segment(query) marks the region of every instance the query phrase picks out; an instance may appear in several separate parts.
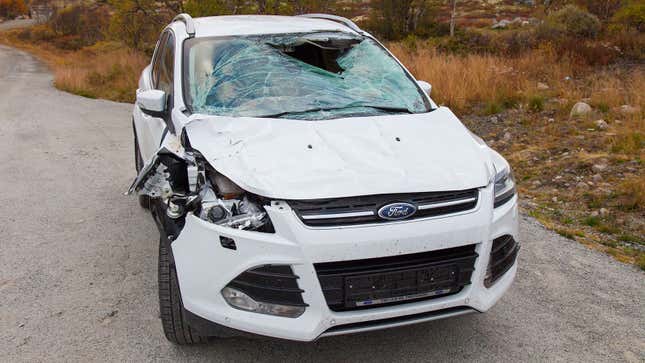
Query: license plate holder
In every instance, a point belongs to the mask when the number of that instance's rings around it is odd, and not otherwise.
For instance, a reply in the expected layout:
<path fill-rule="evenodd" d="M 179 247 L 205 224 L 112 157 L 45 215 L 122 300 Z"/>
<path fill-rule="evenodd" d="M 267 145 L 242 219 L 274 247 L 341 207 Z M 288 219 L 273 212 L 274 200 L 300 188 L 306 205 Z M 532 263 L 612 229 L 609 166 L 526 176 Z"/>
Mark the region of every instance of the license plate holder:
<path fill-rule="evenodd" d="M 368 274 L 346 276 L 344 285 L 345 307 L 349 308 L 370 306 L 387 304 L 448 294 L 454 291 L 459 273 L 459 267 L 455 264 L 443 264 L 416 268 Z"/>

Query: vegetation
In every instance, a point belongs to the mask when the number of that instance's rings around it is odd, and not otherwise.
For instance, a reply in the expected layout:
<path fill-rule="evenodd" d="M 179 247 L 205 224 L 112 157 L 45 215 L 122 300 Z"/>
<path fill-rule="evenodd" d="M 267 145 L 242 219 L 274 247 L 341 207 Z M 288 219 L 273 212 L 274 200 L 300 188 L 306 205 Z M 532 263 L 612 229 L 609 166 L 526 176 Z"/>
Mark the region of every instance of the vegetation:
<path fill-rule="evenodd" d="M 296 0 L 247 1 L 243 0 L 119 0 L 108 0 L 59 9 L 48 23 L 25 29 L 0 34 L 0 41 L 32 51 L 50 64 L 58 88 L 88 97 L 132 102 L 140 70 L 147 64 L 160 31 L 177 12 L 186 11 L 195 16 L 250 13 L 269 14 L 293 14 L 305 12 L 332 12 L 352 17 L 380 37 L 389 40 L 388 46 L 417 78 L 433 84 L 433 99 L 453 109 L 470 128 L 507 157 L 514 167 L 522 198 L 522 208 L 550 228 L 587 246 L 605 251 L 619 260 L 645 267 L 645 179 L 642 165 L 645 140 L 645 37 L 644 30 L 645 8 L 639 0 L 561 0 L 541 1 L 534 7 L 500 4 L 493 9 L 508 19 L 521 19 L 492 30 L 491 6 L 484 2 L 458 2 L 454 36 L 450 36 L 450 23 L 453 11 L 449 0 L 374 0 L 370 1 Z M 581 117 L 570 118 L 571 107 L 578 102 L 586 102 L 593 110 Z"/>
<path fill-rule="evenodd" d="M 28 13 L 28 9 L 24 1 L 25 0 L 0 0 L 0 18 L 14 18 L 20 15 L 24 15 Z"/>

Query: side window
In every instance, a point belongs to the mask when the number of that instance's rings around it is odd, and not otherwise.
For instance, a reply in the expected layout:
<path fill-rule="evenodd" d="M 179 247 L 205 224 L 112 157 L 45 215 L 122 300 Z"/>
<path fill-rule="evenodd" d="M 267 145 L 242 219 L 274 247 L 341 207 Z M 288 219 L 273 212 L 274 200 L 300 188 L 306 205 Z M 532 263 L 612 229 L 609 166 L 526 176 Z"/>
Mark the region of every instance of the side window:
<path fill-rule="evenodd" d="M 167 41 L 168 36 L 168 32 L 164 32 L 161 36 L 153 59 L 152 65 L 151 78 L 153 86 L 156 88 L 158 83 L 160 73 L 162 56 L 164 49 L 164 47 Z"/>
<path fill-rule="evenodd" d="M 168 95 L 173 95 L 174 66 L 175 41 L 173 35 L 169 31 L 161 56 L 160 55 L 159 77 L 156 84 L 156 88 L 163 91 Z"/>

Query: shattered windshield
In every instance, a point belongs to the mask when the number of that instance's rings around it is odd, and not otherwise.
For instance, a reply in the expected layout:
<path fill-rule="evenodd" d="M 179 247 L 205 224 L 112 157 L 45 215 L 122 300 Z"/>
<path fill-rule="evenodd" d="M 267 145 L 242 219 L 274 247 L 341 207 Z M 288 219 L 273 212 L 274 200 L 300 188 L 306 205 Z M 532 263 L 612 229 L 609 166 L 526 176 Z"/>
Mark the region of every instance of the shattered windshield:
<path fill-rule="evenodd" d="M 282 35 L 216 38 L 198 38 L 187 40 L 185 47 L 185 72 L 184 83 L 186 103 L 193 113 L 243 117 L 264 117 L 314 120 L 398 113 L 421 113 L 429 111 L 429 105 L 416 84 L 381 46 L 371 39 L 343 33 L 309 33 L 297 35 Z"/>

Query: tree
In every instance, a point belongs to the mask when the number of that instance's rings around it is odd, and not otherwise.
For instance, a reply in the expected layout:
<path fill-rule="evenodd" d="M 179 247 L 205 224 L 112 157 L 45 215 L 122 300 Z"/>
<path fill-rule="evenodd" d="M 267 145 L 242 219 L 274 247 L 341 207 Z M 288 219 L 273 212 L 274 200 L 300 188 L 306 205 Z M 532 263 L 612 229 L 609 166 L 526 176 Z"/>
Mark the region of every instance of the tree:
<path fill-rule="evenodd" d="M 457 0 L 451 0 L 451 7 L 450 28 L 450 36 L 454 38 L 455 32 L 456 10 L 456 8 Z"/>
<path fill-rule="evenodd" d="M 143 50 L 150 50 L 154 45 L 161 30 L 171 19 L 174 14 L 159 9 L 155 0 L 109 0 L 115 11 L 110 21 L 109 29 L 113 37 L 124 42 L 127 45 L 133 48 Z"/>
<path fill-rule="evenodd" d="M 374 0 L 372 3 L 372 10 L 370 18 L 370 27 L 386 39 L 400 39 L 422 27 L 427 25 L 432 22 L 430 10 L 434 8 L 437 4 L 437 0 Z"/>

